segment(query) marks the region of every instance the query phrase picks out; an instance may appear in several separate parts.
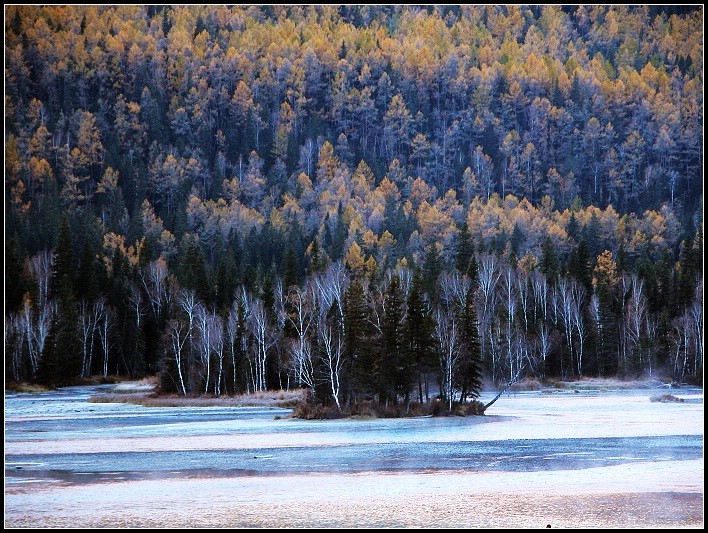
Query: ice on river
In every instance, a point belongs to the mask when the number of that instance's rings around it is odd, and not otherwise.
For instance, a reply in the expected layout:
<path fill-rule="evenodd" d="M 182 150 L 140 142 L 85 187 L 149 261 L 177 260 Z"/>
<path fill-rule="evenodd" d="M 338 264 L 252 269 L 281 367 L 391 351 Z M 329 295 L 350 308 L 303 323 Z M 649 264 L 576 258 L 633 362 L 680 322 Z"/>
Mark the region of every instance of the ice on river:
<path fill-rule="evenodd" d="M 72 388 L 49 394 L 5 395 L 5 449 L 6 457 L 5 526 L 151 526 L 155 527 L 324 526 L 536 527 L 551 523 L 556 527 L 701 527 L 703 523 L 703 391 L 678 391 L 685 403 L 651 403 L 651 390 L 569 394 L 520 393 L 503 397 L 483 417 L 313 421 L 280 418 L 289 411 L 258 408 L 151 408 L 122 404 L 94 404 L 86 401 L 93 388 Z"/>

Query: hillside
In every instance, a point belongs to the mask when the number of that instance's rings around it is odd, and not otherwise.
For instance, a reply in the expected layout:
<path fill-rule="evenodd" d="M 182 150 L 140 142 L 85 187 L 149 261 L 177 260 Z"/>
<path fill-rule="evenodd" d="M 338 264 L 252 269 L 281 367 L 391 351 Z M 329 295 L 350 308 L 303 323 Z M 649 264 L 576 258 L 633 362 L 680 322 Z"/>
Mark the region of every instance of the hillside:
<path fill-rule="evenodd" d="M 660 372 L 680 380 L 701 378 L 703 365 L 702 182 L 703 158 L 703 6 L 626 7 L 328 6 L 7 6 L 5 14 L 5 261 L 6 377 L 58 386 L 92 374 L 153 375 L 159 371 L 164 392 L 229 394 L 302 386 L 312 388 L 315 401 L 338 406 L 372 398 L 384 404 L 426 400 L 432 382 L 449 403 L 478 395 L 482 377 L 502 383 L 523 377 L 635 376 Z"/>

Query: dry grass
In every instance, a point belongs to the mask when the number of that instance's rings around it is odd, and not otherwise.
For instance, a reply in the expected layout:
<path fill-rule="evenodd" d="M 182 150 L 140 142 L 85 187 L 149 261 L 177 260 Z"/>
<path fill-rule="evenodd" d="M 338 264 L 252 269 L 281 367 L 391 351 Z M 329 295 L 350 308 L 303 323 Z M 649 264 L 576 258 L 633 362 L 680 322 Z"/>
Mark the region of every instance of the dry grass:
<path fill-rule="evenodd" d="M 547 387 L 566 390 L 585 391 L 605 391 L 618 390 L 641 389 L 651 389 L 660 388 L 666 386 L 664 382 L 658 379 L 632 380 L 623 380 L 612 378 L 583 378 L 576 381 L 564 381 L 560 380 L 556 381 L 550 380 L 546 382 Z"/>
<path fill-rule="evenodd" d="M 534 378 L 526 378 L 522 380 L 511 385 L 509 388 L 510 391 L 520 392 L 521 391 L 538 391 L 542 389 L 543 385 L 538 379 Z"/>
<path fill-rule="evenodd" d="M 458 405 L 455 413 L 459 416 L 468 416 L 472 415 L 477 416 L 484 416 L 485 412 L 485 404 L 477 400 L 473 400 L 464 404 Z"/>
<path fill-rule="evenodd" d="M 117 384 L 112 389 L 114 393 L 119 394 L 146 393 L 155 391 L 157 387 L 157 377 L 148 377 L 135 381 L 124 381 Z"/>
<path fill-rule="evenodd" d="M 128 377 L 111 375 L 105 377 L 98 375 L 95 375 L 83 378 L 78 378 L 72 381 L 69 385 L 76 386 L 92 386 L 118 383 L 115 388 L 123 386 L 129 388 L 136 384 L 147 383 L 151 381 L 156 384 L 155 378 L 148 378 L 138 381 L 129 381 Z M 46 392 L 54 389 L 54 387 L 48 387 L 37 383 L 6 381 L 5 386 L 5 391 L 23 393 L 33 393 Z M 127 390 L 125 392 L 147 392 L 147 389 L 131 391 Z M 149 392 L 154 389 L 154 385 L 149 388 Z"/>
<path fill-rule="evenodd" d="M 268 407 L 293 408 L 302 401 L 305 393 L 302 389 L 287 391 L 268 391 L 250 394 L 216 397 L 207 395 L 199 396 L 158 395 L 153 393 L 137 392 L 123 392 L 90 397 L 89 401 L 93 403 L 125 403 L 150 407 Z"/>
<path fill-rule="evenodd" d="M 34 393 L 47 392 L 52 389 L 42 385 L 23 382 L 18 383 L 16 382 L 5 382 L 5 392 L 28 393 Z"/>

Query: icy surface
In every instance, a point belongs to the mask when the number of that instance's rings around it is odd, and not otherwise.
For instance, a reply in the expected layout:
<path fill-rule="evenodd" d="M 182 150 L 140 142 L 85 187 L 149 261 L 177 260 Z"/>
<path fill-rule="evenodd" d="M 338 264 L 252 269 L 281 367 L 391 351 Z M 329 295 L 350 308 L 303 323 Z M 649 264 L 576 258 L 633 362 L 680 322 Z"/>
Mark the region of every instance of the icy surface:
<path fill-rule="evenodd" d="M 288 410 L 260 408 L 150 408 L 125 404 L 87 403 L 97 389 L 76 387 L 45 394 L 5 394 L 5 513 L 8 526 L 227 526 L 350 526 L 537 527 L 539 518 L 570 527 L 608 527 L 634 524 L 652 527 L 703 526 L 703 391 L 682 389 L 677 394 L 685 403 L 650 403 L 651 391 L 556 393 L 519 393 L 501 398 L 484 417 L 316 421 L 287 419 Z M 484 514 L 469 511 L 486 505 Z"/>

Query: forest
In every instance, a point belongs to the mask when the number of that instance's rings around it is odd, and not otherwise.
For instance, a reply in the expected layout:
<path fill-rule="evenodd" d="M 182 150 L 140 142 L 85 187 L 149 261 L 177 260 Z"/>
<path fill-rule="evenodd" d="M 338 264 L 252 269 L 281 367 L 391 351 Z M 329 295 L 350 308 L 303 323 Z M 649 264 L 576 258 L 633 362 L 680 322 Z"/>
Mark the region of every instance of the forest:
<path fill-rule="evenodd" d="M 657 375 L 701 383 L 703 368 L 703 6 L 135 6 L 6 6 L 5 19 L 5 380 L 62 386 L 90 377 L 158 375 L 162 392 L 221 395 L 307 386 L 317 403 L 343 409 L 366 399 L 388 405 L 441 398 L 448 405 L 478 396 L 483 381 L 501 384 L 525 378 L 573 380 L 593 376 L 628 378 Z"/>

